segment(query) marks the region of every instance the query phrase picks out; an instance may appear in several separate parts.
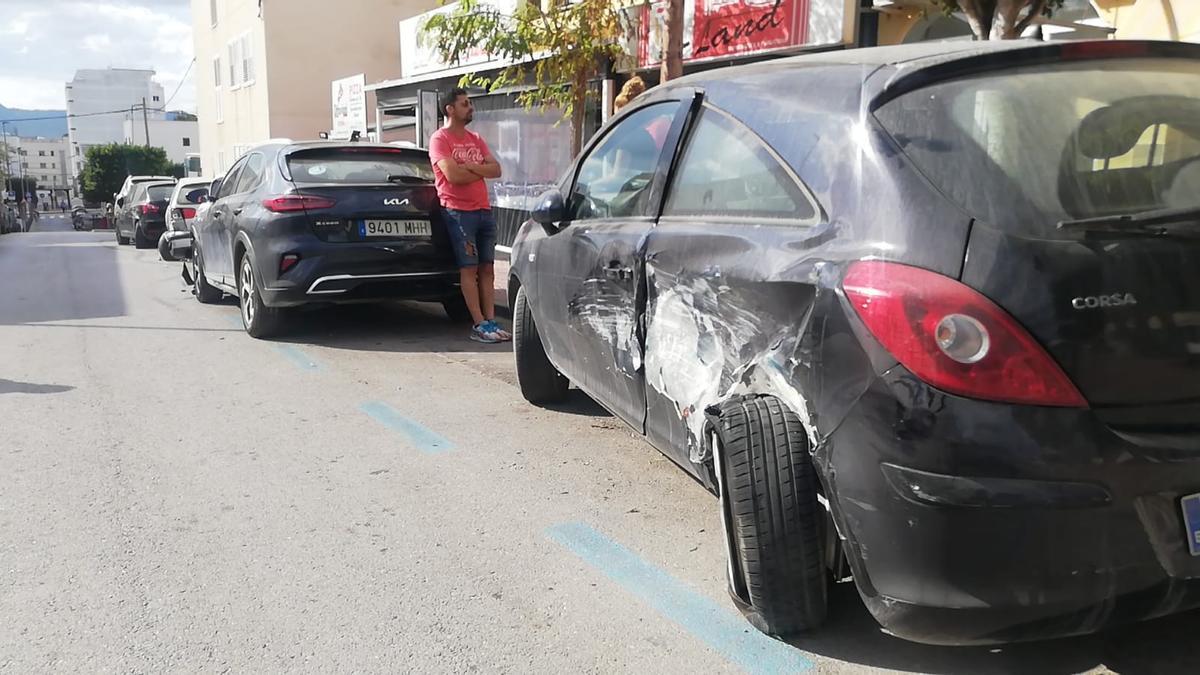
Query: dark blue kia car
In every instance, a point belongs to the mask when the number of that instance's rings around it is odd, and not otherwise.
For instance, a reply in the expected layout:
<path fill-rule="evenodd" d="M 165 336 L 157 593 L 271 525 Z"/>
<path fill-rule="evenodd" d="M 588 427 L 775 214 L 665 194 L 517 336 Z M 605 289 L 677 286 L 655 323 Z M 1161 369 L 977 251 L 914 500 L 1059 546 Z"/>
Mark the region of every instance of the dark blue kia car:
<path fill-rule="evenodd" d="M 459 274 L 439 216 L 431 166 L 426 151 L 383 144 L 320 142 L 263 144 L 242 156 L 210 192 L 211 207 L 194 224 L 190 259 L 197 300 L 215 303 L 225 292 L 239 297 L 244 328 L 253 337 L 267 337 L 281 330 L 287 309 L 310 303 L 337 303 L 389 299 L 410 299 L 442 302 L 453 319 L 467 316 L 458 285 Z"/>
<path fill-rule="evenodd" d="M 1180 42 L 938 43 L 826 53 L 704 72 L 655 87 L 632 101 L 591 140 L 557 188 L 545 195 L 513 245 L 511 280 L 517 376 L 525 398 L 538 403 L 559 399 L 573 382 L 717 494 L 726 530 L 730 593 L 755 626 L 774 635 L 815 629 L 825 620 L 828 582 L 853 582 L 878 623 L 897 636 L 934 643 L 987 643 L 1075 634 L 1200 606 L 1200 46 Z"/>

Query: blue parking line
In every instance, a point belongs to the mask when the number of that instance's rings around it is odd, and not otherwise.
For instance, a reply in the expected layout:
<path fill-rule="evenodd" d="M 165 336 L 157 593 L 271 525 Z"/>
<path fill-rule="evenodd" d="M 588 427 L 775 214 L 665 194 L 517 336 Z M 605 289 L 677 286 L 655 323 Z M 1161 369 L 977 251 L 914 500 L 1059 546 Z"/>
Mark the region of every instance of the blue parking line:
<path fill-rule="evenodd" d="M 696 592 L 665 571 L 647 562 L 628 549 L 612 540 L 585 523 L 570 522 L 551 526 L 546 531 L 547 536 L 566 548 L 667 618 L 685 628 L 719 654 L 749 673 L 788 673 L 808 670 L 813 664 L 799 650 L 765 635 L 753 628 L 735 612 Z"/>
<path fill-rule="evenodd" d="M 320 365 L 310 356 L 298 349 L 290 345 L 276 345 L 276 350 L 295 364 L 302 369 L 310 371 L 317 371 L 321 369 Z"/>
<path fill-rule="evenodd" d="M 370 401 L 360 405 L 359 409 L 377 421 L 388 427 L 405 435 L 413 446 L 427 454 L 436 454 L 452 450 L 454 446 L 450 441 L 416 422 L 406 418 L 398 413 L 395 409 L 380 401 Z"/>

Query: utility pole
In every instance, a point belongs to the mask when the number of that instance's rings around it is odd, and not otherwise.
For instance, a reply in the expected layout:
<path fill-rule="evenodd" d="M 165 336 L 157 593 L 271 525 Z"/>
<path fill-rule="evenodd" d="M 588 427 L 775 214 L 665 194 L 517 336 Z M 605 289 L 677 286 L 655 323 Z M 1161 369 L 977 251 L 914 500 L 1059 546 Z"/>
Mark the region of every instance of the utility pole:
<path fill-rule="evenodd" d="M 145 97 L 142 97 L 142 106 L 144 127 L 145 137 L 145 147 L 150 147 L 150 143 L 148 127 L 147 109 L 147 105 Z"/>

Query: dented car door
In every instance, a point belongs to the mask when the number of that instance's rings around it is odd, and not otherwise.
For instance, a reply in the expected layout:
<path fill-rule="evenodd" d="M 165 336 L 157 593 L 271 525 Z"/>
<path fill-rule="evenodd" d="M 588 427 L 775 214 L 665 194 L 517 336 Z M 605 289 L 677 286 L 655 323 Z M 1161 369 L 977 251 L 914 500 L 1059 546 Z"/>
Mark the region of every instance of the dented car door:
<path fill-rule="evenodd" d="M 547 309 L 539 327 L 548 353 L 568 378 L 637 430 L 643 430 L 645 403 L 641 336 L 638 328 L 639 308 L 643 298 L 642 247 L 660 206 L 666 171 L 678 137 L 685 107 L 680 100 L 654 102 L 629 112 L 594 143 L 580 161 L 566 201 L 568 219 L 540 246 L 538 288 L 541 305 Z"/>

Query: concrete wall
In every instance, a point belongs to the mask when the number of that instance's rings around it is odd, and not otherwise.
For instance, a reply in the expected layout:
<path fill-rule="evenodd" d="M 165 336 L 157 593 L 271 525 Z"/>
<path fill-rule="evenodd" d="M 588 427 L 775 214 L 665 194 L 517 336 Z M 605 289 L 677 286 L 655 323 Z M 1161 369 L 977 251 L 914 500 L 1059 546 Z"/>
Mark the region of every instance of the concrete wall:
<path fill-rule="evenodd" d="M 264 0 L 267 54 L 270 69 L 271 131 L 272 136 L 298 139 L 313 138 L 332 127 L 330 85 L 333 80 L 363 73 L 367 84 L 400 76 L 398 22 L 438 6 L 437 0 L 346 0 L 335 5 L 321 0 Z M 369 128 L 374 126 L 375 104 L 373 93 L 368 93 L 366 103 Z"/>
<path fill-rule="evenodd" d="M 165 120 L 149 120 L 150 146 L 163 148 L 172 163 L 184 163 L 187 154 L 199 151 L 199 123 L 195 121 Z M 124 125 L 125 142 L 135 145 L 145 144 L 145 124 L 139 120 L 127 120 Z"/>
<path fill-rule="evenodd" d="M 1153 39 L 1200 42 L 1200 0 L 1092 0 L 1092 4 L 1105 19 L 1116 28 L 1115 37 L 1119 39 Z"/>

